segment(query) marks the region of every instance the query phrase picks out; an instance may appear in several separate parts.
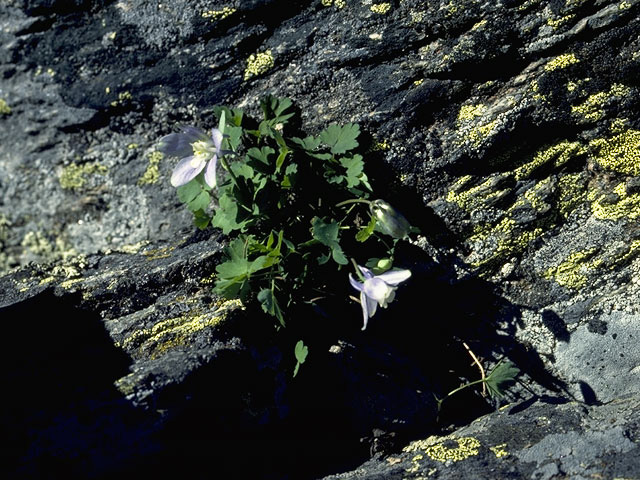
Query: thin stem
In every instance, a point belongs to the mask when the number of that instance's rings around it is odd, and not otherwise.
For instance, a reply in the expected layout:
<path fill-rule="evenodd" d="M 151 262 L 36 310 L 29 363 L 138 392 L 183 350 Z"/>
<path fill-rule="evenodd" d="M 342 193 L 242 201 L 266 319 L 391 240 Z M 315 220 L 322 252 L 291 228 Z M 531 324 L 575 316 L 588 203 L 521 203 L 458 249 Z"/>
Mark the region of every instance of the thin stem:
<path fill-rule="evenodd" d="M 371 201 L 363 199 L 349 199 L 351 200 L 346 200 L 335 205 L 337 207 L 343 206 L 348 204 L 359 203 L 371 204 Z"/>
<path fill-rule="evenodd" d="M 466 343 L 467 342 L 462 342 L 463 345 L 472 358 L 474 362 L 478 367 L 480 371 L 481 375 L 481 379 L 484 380 L 486 379 L 485 371 L 477 357 L 474 353 Z M 482 388 L 482 395 L 486 397 L 486 383 L 483 383 Z"/>
<path fill-rule="evenodd" d="M 224 157 L 220 157 L 220 162 L 224 169 L 228 171 L 236 187 L 241 188 L 238 179 L 232 170 Z"/>

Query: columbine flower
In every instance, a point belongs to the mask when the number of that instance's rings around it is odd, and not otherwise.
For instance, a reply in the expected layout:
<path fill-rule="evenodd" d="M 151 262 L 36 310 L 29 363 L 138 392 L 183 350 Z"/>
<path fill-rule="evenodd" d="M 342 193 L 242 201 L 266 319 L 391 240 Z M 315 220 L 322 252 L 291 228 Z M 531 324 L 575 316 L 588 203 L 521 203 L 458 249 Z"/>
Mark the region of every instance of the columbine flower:
<path fill-rule="evenodd" d="M 411 226 L 404 216 L 389 204 L 383 200 L 378 199 L 371 202 L 370 207 L 371 214 L 376 218 L 376 225 L 382 232 L 395 238 L 402 239 L 406 237 L 411 230 Z"/>
<path fill-rule="evenodd" d="M 398 270 L 388 271 L 379 275 L 374 276 L 372 271 L 365 267 L 358 266 L 365 279 L 364 283 L 360 283 L 349 273 L 349 279 L 352 286 L 360 292 L 360 298 L 363 314 L 364 324 L 362 330 L 366 329 L 368 321 L 375 313 L 378 305 L 384 308 L 395 299 L 395 291 L 400 283 L 408 279 L 411 275 L 410 270 Z"/>
<path fill-rule="evenodd" d="M 168 155 L 183 157 L 174 170 L 171 177 L 171 183 L 175 188 L 184 185 L 193 179 L 205 168 L 204 177 L 207 184 L 214 189 L 216 185 L 216 169 L 218 158 L 228 152 L 221 150 L 223 135 L 221 131 L 214 128 L 210 137 L 203 131 L 193 126 L 185 126 L 182 133 L 175 133 L 167 135 L 160 140 L 159 150 Z"/>

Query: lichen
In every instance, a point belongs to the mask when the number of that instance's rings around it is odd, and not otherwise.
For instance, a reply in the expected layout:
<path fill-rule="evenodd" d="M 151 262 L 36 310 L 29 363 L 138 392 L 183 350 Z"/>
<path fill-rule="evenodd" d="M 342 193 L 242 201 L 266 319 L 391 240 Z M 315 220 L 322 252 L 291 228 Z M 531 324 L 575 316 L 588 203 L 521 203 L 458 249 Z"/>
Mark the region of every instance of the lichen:
<path fill-rule="evenodd" d="M 588 121 L 593 122 L 600 120 L 604 115 L 604 107 L 611 98 L 618 97 L 626 97 L 630 92 L 629 87 L 621 84 L 613 84 L 608 92 L 601 91 L 590 96 L 581 104 L 572 106 L 571 110 L 573 114 L 579 118 L 582 118 Z"/>
<path fill-rule="evenodd" d="M 540 227 L 531 231 L 518 228 L 515 221 L 507 215 L 494 226 L 480 227 L 477 232 L 468 239 L 469 243 L 476 244 L 476 247 L 470 256 L 469 261 L 473 266 L 477 268 L 492 264 L 497 261 L 521 252 L 525 250 L 530 243 L 542 235 L 543 231 Z M 488 253 L 480 253 L 478 252 L 488 251 Z"/>
<path fill-rule="evenodd" d="M 640 175 L 640 130 L 629 129 L 609 139 L 596 139 L 591 141 L 589 145 L 593 150 L 593 159 L 605 169 L 629 175 L 637 176 Z M 615 125 L 614 123 L 612 130 L 617 131 Z"/>
<path fill-rule="evenodd" d="M 572 253 L 567 259 L 557 266 L 547 269 L 543 274 L 544 278 L 549 280 L 553 279 L 559 284 L 567 288 L 576 289 L 580 289 L 587 283 L 589 271 L 595 269 L 602 263 L 601 259 L 594 256 L 597 250 L 594 248 L 586 250 Z"/>
<path fill-rule="evenodd" d="M 547 25 L 548 25 L 554 29 L 558 29 L 560 27 L 573 19 L 577 15 L 573 14 L 569 14 L 562 17 L 554 18 L 547 18 L 547 22 L 546 20 Z"/>
<path fill-rule="evenodd" d="M 123 91 L 118 94 L 118 99 L 111 102 L 110 103 L 111 106 L 114 107 L 121 105 L 123 105 L 130 101 L 132 98 L 132 94 L 128 91 Z"/>
<path fill-rule="evenodd" d="M 564 141 L 540 151 L 535 154 L 533 160 L 517 168 L 514 173 L 516 179 L 521 180 L 527 178 L 537 169 L 541 166 L 546 164 L 553 160 L 556 167 L 559 167 L 575 157 L 586 154 L 587 149 L 578 142 L 573 142 Z"/>
<path fill-rule="evenodd" d="M 159 151 L 155 151 L 150 153 L 148 157 L 149 163 L 143 175 L 139 178 L 137 183 L 139 186 L 153 184 L 157 183 L 159 179 L 159 166 L 160 162 L 163 158 L 163 154 Z"/>
<path fill-rule="evenodd" d="M 456 204 L 463 210 L 470 212 L 477 208 L 488 205 L 490 201 L 501 197 L 509 191 L 505 189 L 497 190 L 495 188 L 504 177 L 504 175 L 495 176 L 491 177 L 479 185 L 469 188 L 465 190 L 464 188 L 473 177 L 467 175 L 458 179 L 447 194 L 446 199 L 447 202 Z"/>
<path fill-rule="evenodd" d="M 553 71 L 566 68 L 574 64 L 579 63 L 579 60 L 574 53 L 568 54 L 563 54 L 556 57 L 548 62 L 544 66 L 544 70 L 549 71 Z"/>
<path fill-rule="evenodd" d="M 208 10 L 202 13 L 202 18 L 210 18 L 212 21 L 225 19 L 236 12 L 238 10 L 235 8 L 226 6 L 219 10 Z"/>
<path fill-rule="evenodd" d="M 462 105 L 458 113 L 457 120 L 459 124 L 466 121 L 470 121 L 482 116 L 487 109 L 486 105 L 482 104 L 478 104 L 476 105 L 472 104 L 470 105 Z"/>
<path fill-rule="evenodd" d="M 170 257 L 172 252 L 176 248 L 173 246 L 167 246 L 169 247 L 164 247 L 156 249 L 151 249 L 143 252 L 142 254 L 148 258 L 148 260 L 155 260 Z"/>
<path fill-rule="evenodd" d="M 274 58 L 270 49 L 265 51 L 250 55 L 247 60 L 247 66 L 244 72 L 244 79 L 245 81 L 255 76 L 261 75 L 269 71 L 274 65 Z"/>
<path fill-rule="evenodd" d="M 588 199 L 592 200 L 591 209 L 594 216 L 599 219 L 604 220 L 618 220 L 622 218 L 635 219 L 640 217 L 640 194 L 637 193 L 628 195 L 624 182 L 617 185 L 613 190 L 619 200 L 615 202 L 611 202 L 610 196 L 602 193 L 594 189 L 588 192 Z"/>
<path fill-rule="evenodd" d="M 450 461 L 455 462 L 467 459 L 472 456 L 478 455 L 481 444 L 478 440 L 472 437 L 462 437 L 454 440 L 458 446 L 453 448 L 448 447 L 444 445 L 444 442 L 429 446 L 425 450 L 426 455 L 435 461 L 444 462 Z"/>
<path fill-rule="evenodd" d="M 505 443 L 491 447 L 488 448 L 495 454 L 496 458 L 502 458 L 509 455 L 509 453 L 504 448 L 508 445 Z"/>
<path fill-rule="evenodd" d="M 156 323 L 153 327 L 134 331 L 119 346 L 126 350 L 135 352 L 136 357 L 144 352 L 151 358 L 157 358 L 169 350 L 189 344 L 194 334 L 208 328 L 214 328 L 224 321 L 230 312 L 239 308 L 244 308 L 239 299 L 232 300 L 218 300 L 214 305 L 212 311 L 204 312 L 196 309 L 183 316 L 173 317 Z"/>
<path fill-rule="evenodd" d="M 574 174 L 568 174 L 559 178 L 557 186 L 558 186 L 558 208 L 561 215 L 565 218 L 579 206 L 587 201 L 586 182 L 584 174 L 580 173 L 576 173 Z"/>
<path fill-rule="evenodd" d="M 78 190 L 82 188 L 87 181 L 87 177 L 91 175 L 105 175 L 109 171 L 107 167 L 95 162 L 80 165 L 75 163 L 73 163 L 63 168 L 59 180 L 60 184 L 63 189 Z"/>
<path fill-rule="evenodd" d="M 0 115 L 7 115 L 11 114 L 12 110 L 4 99 L 0 98 Z"/>
<path fill-rule="evenodd" d="M 477 146 L 481 145 L 484 140 L 495 130 L 499 122 L 496 118 L 495 120 L 491 121 L 488 123 L 474 127 L 468 132 L 468 137 L 472 144 L 477 147 Z"/>
<path fill-rule="evenodd" d="M 370 6 L 370 10 L 374 13 L 379 14 L 386 14 L 391 8 L 391 4 L 389 3 L 381 3 L 377 4 L 374 4 Z"/>
<path fill-rule="evenodd" d="M 331 7 L 329 6 L 333 5 L 338 9 L 343 9 L 346 4 L 346 0 L 321 0 L 321 4 L 326 7 Z"/>

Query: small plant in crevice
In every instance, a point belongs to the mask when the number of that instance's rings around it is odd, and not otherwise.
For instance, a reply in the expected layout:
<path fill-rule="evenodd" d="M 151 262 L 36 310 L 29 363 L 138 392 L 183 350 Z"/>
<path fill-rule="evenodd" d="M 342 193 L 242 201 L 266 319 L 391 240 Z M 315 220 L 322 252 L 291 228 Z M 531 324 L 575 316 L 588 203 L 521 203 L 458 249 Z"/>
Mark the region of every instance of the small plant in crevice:
<path fill-rule="evenodd" d="M 393 268 L 396 244 L 413 230 L 408 221 L 386 201 L 374 198 L 372 187 L 366 174 L 364 156 L 358 152 L 360 129 L 357 124 L 329 125 L 317 135 L 306 135 L 290 131 L 295 112 L 290 99 L 268 96 L 261 100 L 262 118 L 258 120 L 246 116 L 242 110 L 223 107 L 214 107 L 218 126 L 209 134 L 193 126 L 185 126 L 181 132 L 167 135 L 160 140 L 160 151 L 180 159 L 170 178 L 179 198 L 193 214 L 195 226 L 202 229 L 214 226 L 230 237 L 223 262 L 216 267 L 215 294 L 259 304 L 264 312 L 274 317 L 279 329 L 301 319 L 289 314 L 296 306 L 315 303 L 324 298 L 339 298 L 335 283 L 348 282 L 359 292 L 364 321 L 363 331 L 379 306 L 385 308 L 394 299 L 397 286 L 411 276 L 410 270 Z M 295 347 L 295 375 L 307 356 L 308 347 L 300 340 Z M 348 273 L 350 260 L 358 280 Z"/>

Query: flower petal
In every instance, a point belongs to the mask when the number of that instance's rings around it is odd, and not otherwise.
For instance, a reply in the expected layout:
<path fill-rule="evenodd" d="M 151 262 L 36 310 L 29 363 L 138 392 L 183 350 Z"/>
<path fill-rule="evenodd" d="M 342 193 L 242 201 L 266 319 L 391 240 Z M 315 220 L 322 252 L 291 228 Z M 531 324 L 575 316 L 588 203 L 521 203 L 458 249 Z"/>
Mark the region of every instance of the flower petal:
<path fill-rule="evenodd" d="M 205 170 L 204 177 L 205 181 L 211 188 L 215 188 L 217 183 L 216 176 L 217 157 L 215 154 L 212 159 L 208 162 Z"/>
<path fill-rule="evenodd" d="M 365 302 L 367 306 L 368 317 L 371 318 L 376 312 L 378 303 L 375 300 L 368 297 L 363 293 L 365 296 Z M 366 326 L 366 321 L 365 324 Z"/>
<path fill-rule="evenodd" d="M 188 143 L 193 143 L 197 141 L 209 141 L 209 138 L 206 133 L 202 130 L 196 127 L 190 126 L 185 126 L 182 128 L 183 134 L 187 139 Z"/>
<path fill-rule="evenodd" d="M 349 275 L 349 280 L 351 285 L 357 290 L 361 292 L 363 291 L 364 285 L 365 284 L 361 283 L 354 279 L 352 275 L 350 273 Z"/>
<path fill-rule="evenodd" d="M 411 270 L 391 270 L 375 277 L 382 280 L 387 284 L 392 286 L 396 286 L 400 283 L 408 279 L 411 275 Z"/>
<path fill-rule="evenodd" d="M 222 132 L 218 129 L 217 128 L 213 128 L 211 134 L 211 139 L 212 139 L 217 151 L 221 150 L 222 139 L 223 141 L 223 136 Z"/>
<path fill-rule="evenodd" d="M 370 279 L 374 277 L 374 276 L 373 272 L 369 269 L 365 267 L 358 265 L 358 267 L 366 279 Z"/>
<path fill-rule="evenodd" d="M 382 280 L 376 277 L 365 281 L 363 291 L 367 296 L 376 302 L 378 302 L 381 304 L 386 300 L 390 293 L 393 288 L 386 283 Z"/>
<path fill-rule="evenodd" d="M 368 322 L 369 316 L 369 312 L 367 298 L 364 292 L 361 292 L 360 297 L 360 301 L 363 313 L 363 325 L 362 330 L 365 330 Z"/>
<path fill-rule="evenodd" d="M 192 163 L 195 157 L 189 156 L 180 161 L 174 169 L 171 178 L 171 182 L 172 186 L 177 187 L 184 185 L 193 179 L 201 172 L 205 165 L 204 161 L 199 162 L 195 167 Z"/>
<path fill-rule="evenodd" d="M 160 139 L 158 149 L 165 154 L 170 156 L 185 157 L 193 154 L 193 150 L 188 137 L 181 133 L 172 133 Z"/>

